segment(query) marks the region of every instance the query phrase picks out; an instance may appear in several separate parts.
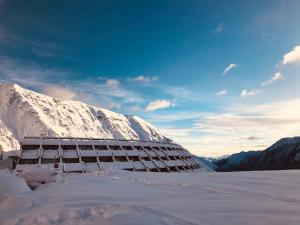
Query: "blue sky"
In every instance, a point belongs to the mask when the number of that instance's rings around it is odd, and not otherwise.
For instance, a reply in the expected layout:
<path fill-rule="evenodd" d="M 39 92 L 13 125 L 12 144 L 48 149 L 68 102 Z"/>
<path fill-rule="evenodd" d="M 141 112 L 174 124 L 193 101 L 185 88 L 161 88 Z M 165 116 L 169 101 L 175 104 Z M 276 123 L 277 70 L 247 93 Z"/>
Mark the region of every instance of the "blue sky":
<path fill-rule="evenodd" d="M 135 114 L 149 121 L 197 155 L 216 156 L 244 150 L 263 149 L 281 137 L 300 135 L 300 87 L 300 46 L 300 0 L 233 1 L 101 1 L 29 1 L 0 0 L 0 81 L 17 83 L 27 88 L 63 99 L 79 100 L 126 114 Z"/>

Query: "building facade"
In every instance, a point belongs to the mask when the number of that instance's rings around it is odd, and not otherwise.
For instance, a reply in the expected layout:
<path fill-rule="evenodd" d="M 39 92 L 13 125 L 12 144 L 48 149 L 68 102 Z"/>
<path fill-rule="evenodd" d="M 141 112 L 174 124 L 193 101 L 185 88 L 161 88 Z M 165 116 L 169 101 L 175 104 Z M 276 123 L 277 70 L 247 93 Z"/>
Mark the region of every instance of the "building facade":
<path fill-rule="evenodd" d="M 73 138 L 28 137 L 25 137 L 21 144 L 21 152 L 15 169 L 18 173 L 27 167 L 40 166 L 52 168 L 64 172 L 90 172 L 104 169 L 113 168 L 121 169 L 131 171 L 160 172 L 169 172 L 196 171 L 200 169 L 200 165 L 198 161 L 194 159 L 193 155 L 176 143 L 170 142 L 158 142 L 131 140 Z"/>

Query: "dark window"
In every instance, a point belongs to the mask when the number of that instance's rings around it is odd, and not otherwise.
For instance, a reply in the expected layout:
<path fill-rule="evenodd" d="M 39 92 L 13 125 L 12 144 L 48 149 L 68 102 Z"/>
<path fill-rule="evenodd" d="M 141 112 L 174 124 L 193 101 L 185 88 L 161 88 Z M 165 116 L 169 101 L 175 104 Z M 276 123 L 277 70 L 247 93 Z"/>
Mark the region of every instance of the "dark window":
<path fill-rule="evenodd" d="M 84 161 L 86 163 L 90 163 L 97 162 L 97 157 L 83 157 L 81 158 L 83 162 Z"/>
<path fill-rule="evenodd" d="M 140 157 L 134 156 L 129 156 L 129 160 L 134 161 L 140 161 L 139 158 Z"/>
<path fill-rule="evenodd" d="M 63 162 L 66 163 L 79 163 L 79 159 L 77 158 L 63 158 Z"/>
<path fill-rule="evenodd" d="M 105 145 L 96 145 L 94 146 L 96 150 L 107 150 L 107 146 Z"/>
<path fill-rule="evenodd" d="M 103 157 L 99 157 L 100 162 L 113 162 L 113 158 L 108 156 L 101 156 Z"/>
<path fill-rule="evenodd" d="M 121 150 L 121 147 L 116 145 L 112 145 L 114 146 L 109 146 L 110 149 L 115 150 Z"/>
<path fill-rule="evenodd" d="M 178 169 L 182 171 L 185 170 L 183 166 L 179 166 Z"/>
<path fill-rule="evenodd" d="M 170 171 L 174 172 L 178 172 L 177 171 L 176 167 L 169 167 Z"/>
<path fill-rule="evenodd" d="M 134 146 L 134 148 L 138 150 L 141 150 L 144 149 L 140 146 Z"/>
<path fill-rule="evenodd" d="M 40 147 L 40 145 L 23 145 L 22 148 L 22 150 L 38 150 Z"/>
<path fill-rule="evenodd" d="M 120 162 L 124 162 L 128 160 L 127 159 L 125 156 L 115 156 L 115 160 Z"/>
<path fill-rule="evenodd" d="M 60 147 L 64 150 L 76 150 L 76 145 L 63 145 Z"/>
<path fill-rule="evenodd" d="M 140 172 L 146 172 L 146 169 L 135 169 L 135 171 Z"/>
<path fill-rule="evenodd" d="M 81 150 L 93 150 L 93 149 L 92 145 L 80 145 L 77 147 Z"/>
<path fill-rule="evenodd" d="M 147 161 L 151 161 L 152 160 L 148 157 L 142 157 L 143 160 Z"/>
<path fill-rule="evenodd" d="M 160 171 L 163 172 L 169 172 L 167 168 L 160 168 Z"/>
<path fill-rule="evenodd" d="M 20 159 L 19 162 L 19 164 L 37 164 L 38 163 L 38 159 Z"/>
<path fill-rule="evenodd" d="M 44 145 L 41 147 L 45 150 L 58 150 L 59 146 L 57 145 Z"/>
<path fill-rule="evenodd" d="M 41 161 L 42 164 L 50 164 L 59 163 L 59 158 L 47 159 L 42 158 Z"/>

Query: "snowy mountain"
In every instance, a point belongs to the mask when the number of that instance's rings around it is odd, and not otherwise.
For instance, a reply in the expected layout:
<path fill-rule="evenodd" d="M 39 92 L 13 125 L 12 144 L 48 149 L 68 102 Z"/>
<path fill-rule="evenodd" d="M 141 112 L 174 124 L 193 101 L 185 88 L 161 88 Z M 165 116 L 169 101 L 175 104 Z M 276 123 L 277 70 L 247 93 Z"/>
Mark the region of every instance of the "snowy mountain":
<path fill-rule="evenodd" d="M 242 152 L 234 154 L 226 158 L 219 160 L 213 160 L 214 164 L 217 166 L 216 171 L 239 171 L 262 170 L 273 170 L 296 169 L 300 169 L 300 137 L 293 137 L 291 138 L 284 138 L 280 140 L 265 150 L 263 151 L 256 151 Z"/>
<path fill-rule="evenodd" d="M 22 140 L 24 136 L 39 136 L 43 135 L 47 136 L 76 137 L 110 138 L 123 139 L 131 139 L 161 141 L 168 141 L 170 140 L 157 129 L 147 122 L 136 116 L 128 116 L 117 113 L 101 108 L 93 106 L 77 101 L 62 101 L 55 98 L 34 92 L 23 88 L 15 84 L 6 84 L 0 83 L 0 144 L 5 151 L 7 151 L 20 148 L 18 141 Z"/>

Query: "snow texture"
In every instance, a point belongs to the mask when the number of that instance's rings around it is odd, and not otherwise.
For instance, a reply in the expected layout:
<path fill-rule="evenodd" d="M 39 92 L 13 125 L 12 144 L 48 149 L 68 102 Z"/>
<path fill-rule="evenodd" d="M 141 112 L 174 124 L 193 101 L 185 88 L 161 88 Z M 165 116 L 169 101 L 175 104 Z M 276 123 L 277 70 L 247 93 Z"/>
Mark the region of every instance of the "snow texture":
<path fill-rule="evenodd" d="M 273 171 L 217 173 L 137 173 L 115 170 L 107 170 L 102 172 L 87 174 L 60 174 L 55 176 L 56 182 L 46 183 L 32 192 L 25 188 L 20 178 L 16 178 L 17 182 L 11 182 L 11 186 L 21 186 L 21 190 L 9 195 L 0 193 L 0 225 L 29 225 L 34 224 L 47 225 L 54 224 L 59 225 L 80 224 L 129 225 L 229 225 L 237 224 L 250 225 L 256 224 L 262 225 L 300 225 L 299 171 Z M 1 172 L 1 185 L 3 185 L 3 176 Z"/>
<path fill-rule="evenodd" d="M 101 108 L 93 106 L 77 101 L 61 101 L 55 98 L 34 92 L 23 88 L 15 84 L 6 84 L 0 83 L 0 143 L 5 151 L 19 149 L 19 142 L 26 136 L 49 136 L 97 138 L 132 139 L 150 141 L 167 141 L 168 139 L 157 129 L 147 122 L 136 116 L 129 116 L 120 114 Z"/>

